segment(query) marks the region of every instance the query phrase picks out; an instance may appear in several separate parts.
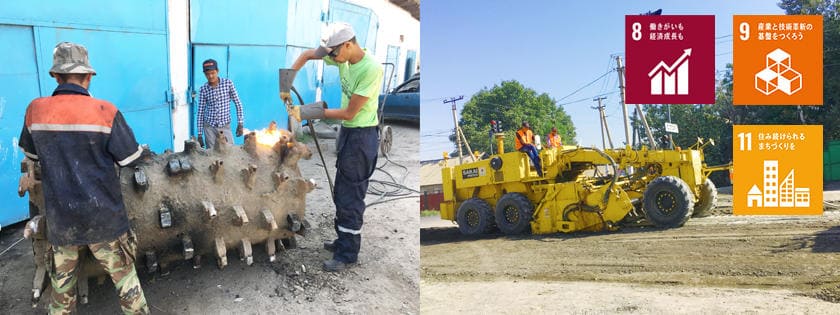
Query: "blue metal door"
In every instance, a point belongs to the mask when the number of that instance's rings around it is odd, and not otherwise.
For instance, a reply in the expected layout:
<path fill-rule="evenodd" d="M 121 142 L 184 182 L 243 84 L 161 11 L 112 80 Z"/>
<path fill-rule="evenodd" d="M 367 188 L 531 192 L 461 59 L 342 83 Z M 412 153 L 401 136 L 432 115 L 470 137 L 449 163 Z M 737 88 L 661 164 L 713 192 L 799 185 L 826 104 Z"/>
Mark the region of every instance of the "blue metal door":
<path fill-rule="evenodd" d="M 135 2 L 100 0 L 82 0 L 70 2 L 43 0 L 26 1 L 0 1 L 0 37 L 4 50 L 0 57 L 0 83 L 0 153 L 0 214 L 0 224 L 16 223 L 28 216 L 26 200 L 14 194 L 20 173 L 19 165 L 23 153 L 16 147 L 26 106 L 33 98 L 51 95 L 58 83 L 47 74 L 52 65 L 53 49 L 58 42 L 71 41 L 84 45 L 88 48 L 91 64 L 98 72 L 91 82 L 90 91 L 93 96 L 114 103 L 124 115 L 139 142 L 147 144 L 157 152 L 172 148 L 172 131 L 169 98 L 168 36 L 166 24 L 166 1 Z"/>
<path fill-rule="evenodd" d="M 375 55 L 376 35 L 378 28 L 378 20 L 372 10 L 353 4 L 338 0 L 330 0 L 329 22 L 345 22 L 351 25 L 355 32 L 357 41 L 359 45 L 367 49 L 367 53 Z M 329 66 L 324 66 L 322 98 L 332 108 L 336 108 L 340 107 L 341 97 L 341 86 L 339 80 L 338 71 L 337 67 Z"/>
<path fill-rule="evenodd" d="M 29 216 L 27 197 L 21 198 L 17 195 L 17 186 L 20 175 L 20 163 L 24 156 L 18 146 L 18 140 L 23 125 L 25 110 L 30 101 L 40 96 L 37 69 L 33 53 L 35 49 L 32 32 L 32 27 L 22 26 L 0 25 L 0 41 L 6 47 L 0 57 L 0 81 L 4 86 L 0 95 L 0 200 L 3 204 L 0 208 L 0 225 L 6 225 L 24 220 Z"/>
<path fill-rule="evenodd" d="M 139 143 L 149 145 L 152 150 L 159 153 L 173 148 L 173 139 L 169 90 L 168 43 L 166 34 L 96 31 L 48 27 L 35 27 L 39 48 L 38 58 L 40 69 L 49 69 L 52 64 L 52 51 L 57 42 L 70 41 L 84 45 L 88 49 L 91 65 L 98 73 L 93 78 L 89 89 L 93 97 L 106 100 L 113 103 L 123 114 Z M 39 74 L 41 78 L 41 95 L 50 95 L 57 85 L 54 79 L 49 76 L 48 71 L 42 70 Z"/>
<path fill-rule="evenodd" d="M 294 6 L 290 6 L 288 21 L 288 25 L 286 49 L 286 61 L 280 68 L 287 68 L 292 65 L 299 55 L 307 49 L 315 48 L 320 45 L 322 21 L 322 3 L 319 1 L 297 1 Z M 304 67 L 297 72 L 296 79 L 294 83 L 296 89 L 301 95 L 303 102 L 308 103 L 314 102 L 316 98 L 316 90 L 322 84 L 319 80 L 320 69 L 318 63 L 314 62 L 308 62 Z M 278 122 L 281 126 L 285 124 Z M 297 98 L 294 103 L 298 103 Z M 285 110 L 282 115 L 286 115 Z"/>
<path fill-rule="evenodd" d="M 408 50 L 407 52 L 404 78 L 407 80 L 415 73 L 416 69 L 416 51 L 414 50 Z"/>
<path fill-rule="evenodd" d="M 275 121 L 281 126 L 286 125 L 287 119 L 286 111 L 279 98 L 279 86 L 278 69 L 288 67 L 286 58 L 287 48 L 287 41 L 304 42 L 306 37 L 317 33 L 310 29 L 287 35 L 287 27 L 292 19 L 296 20 L 311 19 L 311 15 L 291 17 L 291 12 L 317 10 L 315 1 L 306 1 L 291 3 L 281 0 L 261 0 L 233 2 L 226 0 L 192 0 L 190 4 L 190 37 L 193 49 L 191 86 L 195 93 L 193 100 L 193 123 L 194 125 L 199 103 L 199 89 L 206 81 L 200 63 L 209 58 L 215 59 L 219 64 L 220 76 L 232 80 L 243 105 L 245 128 L 252 130 L 266 128 L 271 121 Z M 235 105 L 230 103 L 232 128 L 235 128 L 237 119 Z M 243 141 L 244 137 L 234 137 L 234 142 L 240 145 Z M 198 133 L 192 125 L 193 134 Z"/>
<path fill-rule="evenodd" d="M 278 69 L 284 66 L 286 49 L 279 46 L 246 46 L 236 45 L 229 48 L 229 78 L 234 81 L 239 92 L 240 97 L 245 107 L 245 128 L 252 129 L 264 129 L 273 121 L 282 126 L 286 124 L 287 118 L 286 110 L 279 96 L 279 78 Z M 237 138 L 236 143 L 240 143 L 244 138 Z"/>
<path fill-rule="evenodd" d="M 387 93 L 389 89 L 392 89 L 401 83 L 397 81 L 398 77 L 397 65 L 399 64 L 400 47 L 396 46 L 388 45 L 387 50 L 386 60 L 385 64 L 390 66 L 383 67 L 384 74 L 383 79 L 383 83 L 382 92 Z"/>

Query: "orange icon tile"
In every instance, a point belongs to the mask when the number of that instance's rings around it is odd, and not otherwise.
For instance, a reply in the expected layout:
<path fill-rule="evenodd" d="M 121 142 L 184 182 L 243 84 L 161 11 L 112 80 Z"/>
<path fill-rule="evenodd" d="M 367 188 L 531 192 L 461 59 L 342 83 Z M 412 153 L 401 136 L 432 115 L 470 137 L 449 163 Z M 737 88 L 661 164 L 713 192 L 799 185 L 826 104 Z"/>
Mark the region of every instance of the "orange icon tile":
<path fill-rule="evenodd" d="M 736 15 L 733 18 L 733 104 L 738 105 L 823 105 L 823 17 L 818 15 Z"/>
<path fill-rule="evenodd" d="M 821 215 L 823 210 L 822 125 L 734 125 L 733 130 L 733 169 L 737 171 L 737 177 L 733 179 L 733 213 L 737 215 Z"/>

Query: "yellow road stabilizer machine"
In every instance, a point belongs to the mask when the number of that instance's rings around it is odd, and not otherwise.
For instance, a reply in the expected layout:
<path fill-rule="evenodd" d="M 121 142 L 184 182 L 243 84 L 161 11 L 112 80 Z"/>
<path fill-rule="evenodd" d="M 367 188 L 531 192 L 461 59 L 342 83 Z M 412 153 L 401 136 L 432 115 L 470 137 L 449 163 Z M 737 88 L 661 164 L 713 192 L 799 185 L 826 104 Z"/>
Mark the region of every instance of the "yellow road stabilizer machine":
<path fill-rule="evenodd" d="M 521 152 L 504 152 L 504 133 L 496 133 L 498 151 L 489 158 L 442 169 L 443 193 L 440 215 L 442 219 L 455 221 L 464 235 L 475 235 L 500 231 L 509 235 L 526 233 L 541 234 L 582 231 L 612 231 L 624 226 L 652 226 L 666 228 L 680 227 L 694 214 L 700 214 L 713 208 L 717 197 L 716 187 L 708 177 L 713 171 L 729 169 L 732 164 L 710 167 L 704 164 L 703 148 L 715 142 L 701 139 L 687 150 L 648 150 L 646 146 L 637 151 L 630 148 L 604 150 L 574 146 L 540 150 L 543 177 L 539 175 L 526 154 Z"/>

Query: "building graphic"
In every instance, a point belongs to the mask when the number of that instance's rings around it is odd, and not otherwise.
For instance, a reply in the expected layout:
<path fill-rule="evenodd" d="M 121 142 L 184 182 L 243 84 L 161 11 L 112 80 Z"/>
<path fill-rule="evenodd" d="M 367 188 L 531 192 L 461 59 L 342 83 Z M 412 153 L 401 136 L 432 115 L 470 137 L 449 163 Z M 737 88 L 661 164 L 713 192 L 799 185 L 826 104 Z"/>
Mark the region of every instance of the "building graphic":
<path fill-rule="evenodd" d="M 764 163 L 764 194 L 764 207 L 778 207 L 778 161 L 773 160 L 769 161 L 765 160 Z"/>
<path fill-rule="evenodd" d="M 792 68 L 791 55 L 785 51 L 777 48 L 765 56 L 765 68 L 755 75 L 755 88 L 764 94 L 769 95 L 777 91 L 781 91 L 788 95 L 791 95 L 802 89 L 802 75 L 797 71 Z"/>
<path fill-rule="evenodd" d="M 779 183 L 779 164 L 777 160 L 765 160 L 763 170 L 763 191 L 754 184 L 747 194 L 747 207 L 762 207 L 766 208 L 785 207 L 810 207 L 810 189 L 802 187 L 795 187 L 795 169 L 791 169 L 782 181 Z"/>
<path fill-rule="evenodd" d="M 794 170 L 791 170 L 790 172 L 780 184 L 779 187 L 779 207 L 793 207 L 795 203 L 794 202 Z"/>
<path fill-rule="evenodd" d="M 684 49 L 684 52 L 675 62 L 670 65 L 661 60 L 648 74 L 651 82 L 651 95 L 689 95 L 689 59 L 692 49 Z"/>
<path fill-rule="evenodd" d="M 748 193 L 747 201 L 748 207 L 763 207 L 761 190 L 756 186 L 758 185 L 753 185 L 749 192 Z"/>

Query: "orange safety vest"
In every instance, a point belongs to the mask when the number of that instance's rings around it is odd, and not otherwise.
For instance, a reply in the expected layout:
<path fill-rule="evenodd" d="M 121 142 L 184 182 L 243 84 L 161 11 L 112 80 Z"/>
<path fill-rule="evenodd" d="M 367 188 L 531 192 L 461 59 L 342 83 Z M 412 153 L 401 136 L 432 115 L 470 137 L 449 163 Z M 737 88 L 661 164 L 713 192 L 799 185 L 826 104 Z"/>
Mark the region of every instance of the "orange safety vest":
<path fill-rule="evenodd" d="M 561 138 L 558 133 L 553 133 L 553 132 L 548 135 L 548 146 L 551 147 L 558 148 L 562 146 L 562 142 Z"/>
<path fill-rule="evenodd" d="M 525 129 L 524 127 L 517 130 L 515 140 L 515 149 L 518 151 L 525 144 L 532 144 L 533 134 L 531 130 L 529 129 Z"/>

